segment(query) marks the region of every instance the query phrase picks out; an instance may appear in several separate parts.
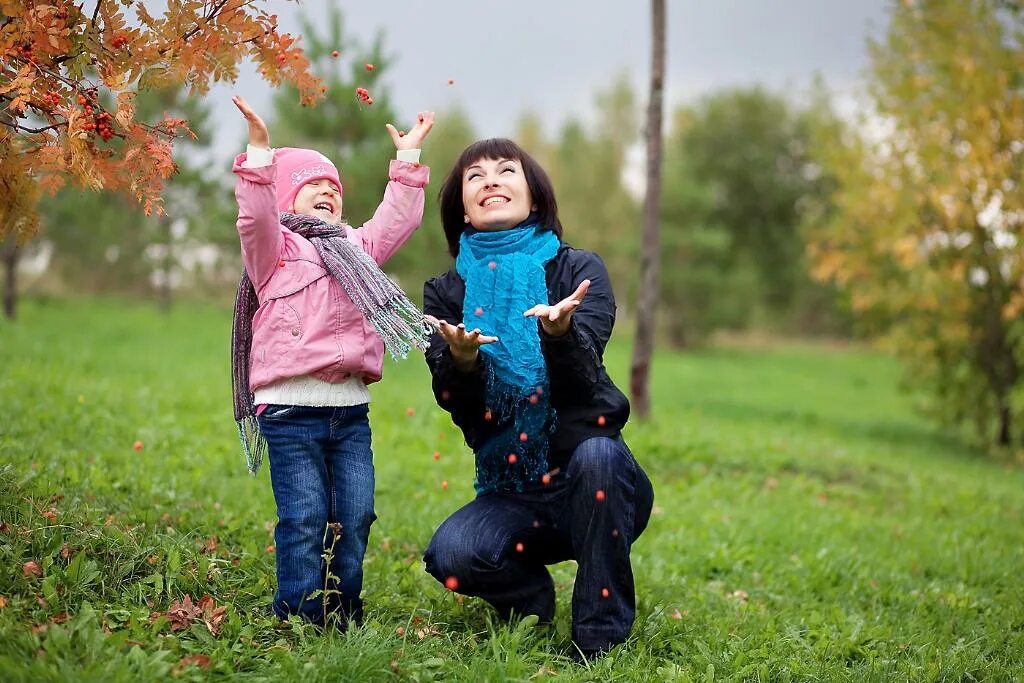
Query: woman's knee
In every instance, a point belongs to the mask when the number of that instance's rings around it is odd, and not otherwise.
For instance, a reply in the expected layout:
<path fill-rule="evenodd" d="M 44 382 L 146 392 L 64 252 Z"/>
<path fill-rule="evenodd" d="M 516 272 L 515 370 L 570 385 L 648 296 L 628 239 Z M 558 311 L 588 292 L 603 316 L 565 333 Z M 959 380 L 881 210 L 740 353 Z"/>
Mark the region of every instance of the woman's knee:
<path fill-rule="evenodd" d="M 424 560 L 426 567 L 426 571 L 438 580 L 444 582 L 448 576 L 456 576 L 467 573 L 472 562 L 473 550 L 469 539 L 464 531 L 446 521 L 435 532 L 424 554 Z"/>
<path fill-rule="evenodd" d="M 628 471 L 632 464 L 628 451 L 621 441 L 605 437 L 594 437 L 580 443 L 574 451 L 569 464 L 570 477 L 578 480 L 601 484 L 611 485 L 619 474 Z"/>

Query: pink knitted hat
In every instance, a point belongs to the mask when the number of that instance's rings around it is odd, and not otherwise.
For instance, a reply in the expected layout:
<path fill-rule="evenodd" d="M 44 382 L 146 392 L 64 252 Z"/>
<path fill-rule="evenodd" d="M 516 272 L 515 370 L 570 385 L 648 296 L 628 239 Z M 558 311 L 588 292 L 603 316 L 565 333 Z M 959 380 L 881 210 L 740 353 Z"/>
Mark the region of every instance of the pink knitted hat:
<path fill-rule="evenodd" d="M 325 156 L 315 150 L 285 147 L 274 150 L 274 159 L 276 166 L 276 183 L 277 205 L 279 211 L 290 211 L 296 194 L 303 185 L 314 180 L 327 179 L 337 184 L 338 190 L 343 190 L 337 167 Z"/>

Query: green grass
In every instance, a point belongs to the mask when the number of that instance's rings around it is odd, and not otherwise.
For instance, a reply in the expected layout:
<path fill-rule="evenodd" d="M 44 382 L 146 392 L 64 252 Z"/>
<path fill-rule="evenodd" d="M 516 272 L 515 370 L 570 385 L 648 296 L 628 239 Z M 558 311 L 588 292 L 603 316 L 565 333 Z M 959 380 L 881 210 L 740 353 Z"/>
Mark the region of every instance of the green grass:
<path fill-rule="evenodd" d="M 632 554 L 639 604 L 634 634 L 626 645 L 586 668 L 568 660 L 572 563 L 554 567 L 559 600 L 555 627 L 495 624 L 485 604 L 448 593 L 422 570 L 421 553 L 437 524 L 471 497 L 472 457 L 431 396 L 422 359 L 387 366 L 372 403 L 378 515 L 366 560 L 367 624 L 342 634 L 266 617 L 274 583 L 271 530 L 275 511 L 266 468 L 255 479 L 246 474 L 230 413 L 227 308 L 184 305 L 165 316 L 133 302 L 79 300 L 27 302 L 17 324 L 0 323 L 0 643 L 0 680 L 201 680 L 217 675 L 252 680 L 628 680 L 1023 680 L 1024 662 L 1024 471 L 975 454 L 918 418 L 895 388 L 898 369 L 889 358 L 867 351 L 802 347 L 657 356 L 651 423 L 629 425 L 627 439 L 656 486 L 656 512 Z M 187 594 L 197 600 L 208 593 L 227 613 L 216 637 L 200 620 L 177 631 L 163 614 Z M 608 353 L 613 377 L 625 387 L 628 345 L 613 342 Z M 42 576 L 24 575 L 23 564 L 36 561 Z"/>

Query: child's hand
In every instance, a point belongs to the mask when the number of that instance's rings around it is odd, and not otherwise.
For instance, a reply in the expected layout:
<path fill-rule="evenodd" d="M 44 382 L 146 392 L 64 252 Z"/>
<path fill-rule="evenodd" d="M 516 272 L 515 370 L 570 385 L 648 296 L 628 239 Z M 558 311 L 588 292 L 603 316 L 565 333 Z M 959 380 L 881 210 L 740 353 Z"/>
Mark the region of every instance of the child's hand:
<path fill-rule="evenodd" d="M 403 135 L 391 124 L 386 124 L 387 129 L 392 138 L 397 150 L 410 149 L 421 149 L 423 141 L 431 129 L 434 123 L 435 114 L 432 111 L 418 112 L 417 122 L 412 129 Z"/>
<path fill-rule="evenodd" d="M 269 149 L 269 132 L 262 118 L 253 111 L 244 99 L 239 96 L 233 96 L 232 101 L 245 117 L 248 123 L 249 133 L 249 144 L 256 148 Z"/>

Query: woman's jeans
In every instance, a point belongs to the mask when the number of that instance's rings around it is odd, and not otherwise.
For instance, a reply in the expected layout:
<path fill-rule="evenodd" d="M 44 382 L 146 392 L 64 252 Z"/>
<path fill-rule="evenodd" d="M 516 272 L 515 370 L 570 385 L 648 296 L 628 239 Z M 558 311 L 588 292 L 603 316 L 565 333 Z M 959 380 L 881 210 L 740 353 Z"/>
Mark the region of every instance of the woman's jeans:
<path fill-rule="evenodd" d="M 549 484 L 532 485 L 521 493 L 495 493 L 482 495 L 451 515 L 436 531 L 424 556 L 427 571 L 442 583 L 454 576 L 458 593 L 484 598 L 505 618 L 512 613 L 538 615 L 543 622 L 552 620 L 555 610 L 554 583 L 545 565 L 574 558 L 578 564 L 572 601 L 572 637 L 577 646 L 584 651 L 604 650 L 626 640 L 635 619 L 634 581 L 630 561 L 630 546 L 646 527 L 653 504 L 653 491 L 650 481 L 622 440 L 596 436 L 581 443 L 575 450 L 565 471 L 551 477 Z"/>
<path fill-rule="evenodd" d="M 294 613 L 313 623 L 323 624 L 328 614 L 337 613 L 342 623 L 362 619 L 362 565 L 371 525 L 376 518 L 374 511 L 374 472 L 367 404 L 345 407 L 317 407 L 268 405 L 258 418 L 260 428 L 268 443 L 271 480 L 278 516 L 275 532 L 277 580 L 278 585 L 273 604 L 274 614 L 283 619 Z M 329 567 L 323 557 L 326 551 L 331 557 Z"/>

